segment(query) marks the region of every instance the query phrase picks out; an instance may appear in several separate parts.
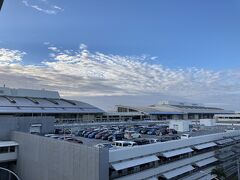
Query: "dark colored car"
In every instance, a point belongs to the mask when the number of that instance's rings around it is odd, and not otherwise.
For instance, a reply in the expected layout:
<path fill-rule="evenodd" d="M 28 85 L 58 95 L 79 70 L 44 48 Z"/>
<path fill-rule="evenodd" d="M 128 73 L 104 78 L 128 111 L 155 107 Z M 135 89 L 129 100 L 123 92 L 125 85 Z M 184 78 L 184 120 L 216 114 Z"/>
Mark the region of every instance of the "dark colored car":
<path fill-rule="evenodd" d="M 177 131 L 174 129 L 169 129 L 169 134 L 177 134 Z"/>
<path fill-rule="evenodd" d="M 99 131 L 94 131 L 88 135 L 88 138 L 94 138 L 95 136 L 95 135 L 99 133 Z"/>
<path fill-rule="evenodd" d="M 171 135 L 173 136 L 165 136 L 160 139 L 161 142 L 163 142 L 167 141 L 180 139 L 180 137 L 175 135 Z"/>
<path fill-rule="evenodd" d="M 114 134 L 108 137 L 109 142 L 110 141 L 114 141 L 121 140 L 124 138 L 124 133 L 117 133 L 119 134 Z"/>
<path fill-rule="evenodd" d="M 153 128 L 152 128 L 148 130 L 147 133 L 149 135 L 156 135 L 157 129 Z"/>
<path fill-rule="evenodd" d="M 95 135 L 95 139 L 101 139 L 102 136 L 108 132 L 106 131 L 102 131 L 104 132 L 99 132 L 99 133 Z"/>
<path fill-rule="evenodd" d="M 79 130 L 74 133 L 76 136 L 81 136 L 81 134 L 85 131 L 83 130 Z"/>
<path fill-rule="evenodd" d="M 143 134 L 147 134 L 148 130 L 148 128 L 142 128 L 144 129 L 140 130 L 140 133 Z"/>
<path fill-rule="evenodd" d="M 71 142 L 82 144 L 84 143 L 80 140 L 73 138 L 67 138 L 66 141 Z"/>
<path fill-rule="evenodd" d="M 137 145 L 143 145 L 151 143 L 148 141 L 150 140 L 143 139 L 136 139 L 133 141 L 137 143 Z"/>
<path fill-rule="evenodd" d="M 94 131 L 87 131 L 86 134 L 85 132 L 83 137 L 87 138 L 89 134 L 90 134 Z"/>
<path fill-rule="evenodd" d="M 101 139 L 104 140 L 108 140 L 108 137 L 112 135 L 114 133 L 107 133 L 103 135 Z"/>
<path fill-rule="evenodd" d="M 108 136 L 108 141 L 113 141 L 113 135 L 109 135 L 111 136 Z"/>
<path fill-rule="evenodd" d="M 145 128 L 141 127 L 137 127 L 139 128 L 135 128 L 134 131 L 138 133 L 140 133 L 142 129 L 143 130 Z"/>
<path fill-rule="evenodd" d="M 55 134 L 63 134 L 63 130 L 61 129 L 55 129 L 54 135 Z"/>
<path fill-rule="evenodd" d="M 88 130 L 84 130 L 81 135 L 83 138 L 85 134 L 93 130 L 89 129 L 86 129 Z"/>

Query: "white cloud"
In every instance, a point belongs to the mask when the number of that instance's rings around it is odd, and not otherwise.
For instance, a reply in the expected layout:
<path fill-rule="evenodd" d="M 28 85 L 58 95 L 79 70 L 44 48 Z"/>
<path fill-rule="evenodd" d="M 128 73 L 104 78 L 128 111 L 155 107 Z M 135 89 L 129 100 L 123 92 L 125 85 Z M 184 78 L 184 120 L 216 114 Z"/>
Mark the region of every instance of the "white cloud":
<path fill-rule="evenodd" d="M 225 97 L 232 97 L 240 95 L 240 83 L 239 81 L 240 75 L 239 71 L 234 70 L 226 71 L 214 71 L 192 67 L 187 69 L 171 69 L 158 64 L 148 63 L 152 57 L 146 56 L 135 57 L 126 56 L 110 55 L 97 52 L 93 53 L 88 50 L 86 45 L 80 45 L 80 50 L 63 50 L 51 45 L 47 48 L 51 51 L 49 54 L 49 59 L 42 62 L 41 65 L 25 65 L 21 62 L 25 53 L 17 50 L 0 49 L 0 81 L 9 82 L 7 85 L 15 87 L 26 87 L 43 88 L 60 90 L 62 94 L 73 97 L 82 96 L 106 96 L 129 95 L 136 95 L 138 96 L 156 94 L 162 94 L 168 97 L 173 96 L 177 96 L 181 98 L 199 101 L 205 100 L 210 104 L 219 103 L 223 103 Z"/>
<path fill-rule="evenodd" d="M 58 48 L 53 46 L 49 46 L 51 47 L 48 47 L 48 49 L 54 52 L 59 52 Z"/>
<path fill-rule="evenodd" d="M 27 53 L 16 50 L 12 50 L 3 48 L 0 48 L 0 64 L 5 64 L 20 63 L 18 62 L 22 61 L 23 56 Z"/>
<path fill-rule="evenodd" d="M 30 7 L 40 12 L 51 15 L 55 14 L 59 14 L 57 13 L 64 11 L 64 9 L 56 5 L 54 5 L 50 4 L 48 0 L 22 0 L 22 2 L 26 7 Z"/>

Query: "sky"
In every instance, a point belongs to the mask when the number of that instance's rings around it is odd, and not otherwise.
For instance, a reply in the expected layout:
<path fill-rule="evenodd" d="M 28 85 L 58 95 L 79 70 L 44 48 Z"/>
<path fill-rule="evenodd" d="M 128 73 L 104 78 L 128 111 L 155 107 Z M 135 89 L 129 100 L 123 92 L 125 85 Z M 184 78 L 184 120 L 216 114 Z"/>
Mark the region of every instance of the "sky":
<path fill-rule="evenodd" d="M 141 106 L 156 103 L 162 100 L 170 100 L 203 103 L 209 106 L 215 106 L 240 111 L 240 4 L 239 0 L 154 0 L 150 1 L 144 0 L 123 0 L 119 1 L 107 0 L 5 0 L 0 15 L 0 85 L 16 88 L 27 88 L 57 90 L 65 97 L 85 101 L 105 109 L 111 109 L 117 104 Z"/>

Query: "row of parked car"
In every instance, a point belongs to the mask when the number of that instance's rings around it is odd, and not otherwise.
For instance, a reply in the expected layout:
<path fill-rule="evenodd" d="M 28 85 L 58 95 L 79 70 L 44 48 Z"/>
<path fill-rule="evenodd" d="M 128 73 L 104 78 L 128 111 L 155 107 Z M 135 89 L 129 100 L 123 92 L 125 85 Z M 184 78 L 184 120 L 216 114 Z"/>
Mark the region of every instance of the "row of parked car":
<path fill-rule="evenodd" d="M 131 141 L 122 141 L 124 140 L 119 141 L 115 141 L 111 143 L 101 143 L 94 146 L 98 148 L 103 148 L 114 149 L 119 148 L 130 147 L 149 144 L 160 142 L 161 142 L 160 140 L 151 138 L 149 139 L 139 138 L 141 139 L 135 139 Z"/>
<path fill-rule="evenodd" d="M 177 131 L 173 129 L 169 129 L 168 126 L 156 126 L 152 127 L 140 127 L 136 128 L 136 132 L 137 131 L 142 134 L 154 135 L 158 136 L 173 134 L 177 134 Z"/>
<path fill-rule="evenodd" d="M 77 131 L 75 134 L 77 136 L 79 136 L 92 139 L 95 138 L 95 139 L 99 139 L 111 141 L 121 140 L 126 137 L 124 131 L 120 129 L 118 130 L 112 128 L 108 129 L 107 128 L 99 129 L 100 128 L 95 129 L 89 128 L 91 129 L 86 129 Z M 139 133 L 138 137 L 142 136 Z"/>
<path fill-rule="evenodd" d="M 66 141 L 71 142 L 82 144 L 84 143 L 82 141 L 78 139 L 73 137 L 74 136 L 69 135 L 65 135 L 51 134 L 46 134 L 43 136 L 55 139 L 62 140 Z"/>
<path fill-rule="evenodd" d="M 160 136 L 167 135 L 174 135 L 178 132 L 173 129 L 169 129 L 168 126 L 154 126 L 150 127 L 146 126 L 111 126 L 113 127 L 108 127 L 90 128 L 82 129 L 75 132 L 75 136 L 80 136 L 86 138 L 107 140 L 110 141 L 116 141 L 125 139 L 130 140 L 134 139 L 141 138 L 145 135 L 143 134 L 150 135 Z"/>

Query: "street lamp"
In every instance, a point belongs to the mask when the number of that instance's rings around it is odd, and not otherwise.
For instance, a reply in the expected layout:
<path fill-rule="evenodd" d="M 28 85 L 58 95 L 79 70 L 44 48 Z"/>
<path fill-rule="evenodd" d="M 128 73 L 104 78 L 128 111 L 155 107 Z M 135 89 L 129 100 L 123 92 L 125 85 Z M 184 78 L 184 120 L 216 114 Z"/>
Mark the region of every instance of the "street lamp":
<path fill-rule="evenodd" d="M 18 179 L 16 180 L 20 180 L 20 179 L 17 175 L 17 174 L 10 170 L 2 167 L 0 167 L 0 170 L 3 170 L 8 172 L 13 175 Z"/>

